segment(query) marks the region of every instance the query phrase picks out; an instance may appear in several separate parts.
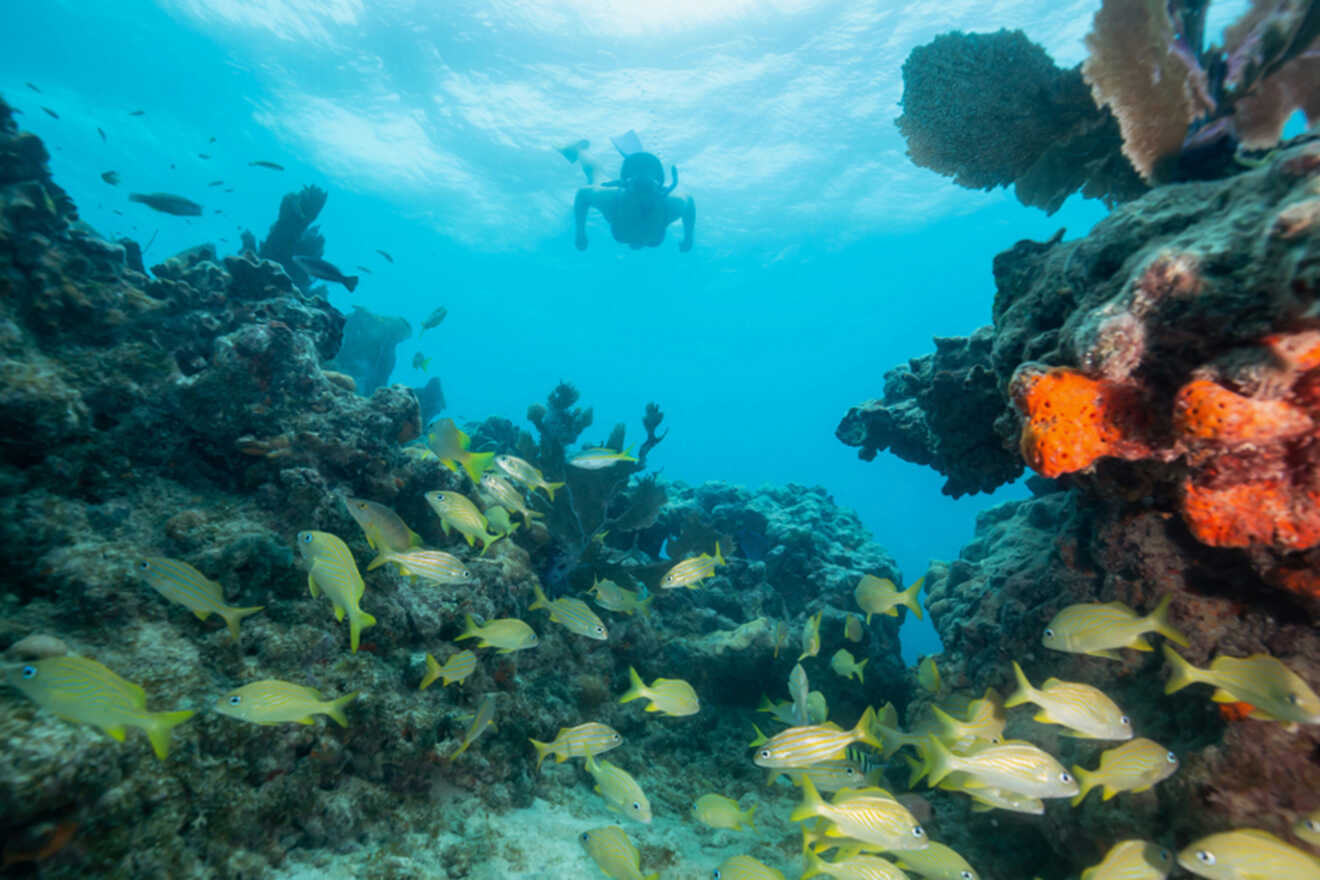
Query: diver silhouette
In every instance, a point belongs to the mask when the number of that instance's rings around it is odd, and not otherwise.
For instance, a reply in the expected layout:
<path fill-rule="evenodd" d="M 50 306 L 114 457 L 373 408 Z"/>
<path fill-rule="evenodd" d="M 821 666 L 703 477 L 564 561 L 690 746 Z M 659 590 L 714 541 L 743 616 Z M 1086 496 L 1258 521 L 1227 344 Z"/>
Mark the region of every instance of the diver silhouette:
<path fill-rule="evenodd" d="M 671 165 L 671 182 L 666 186 L 663 165 L 655 155 L 644 150 L 636 133 L 632 130 L 610 140 L 624 157 L 618 179 L 601 182 L 600 163 L 586 152 L 591 145 L 582 139 L 559 150 L 568 161 L 580 163 L 589 184 L 577 191 L 574 203 L 575 244 L 578 250 L 587 249 L 586 221 L 590 209 L 595 206 L 609 223 L 614 239 L 635 249 L 658 246 L 663 243 L 668 225 L 678 220 L 682 221 L 684 234 L 678 249 L 684 253 L 692 248 L 695 219 L 695 205 L 692 198 L 672 195 L 678 181 L 677 169 Z"/>

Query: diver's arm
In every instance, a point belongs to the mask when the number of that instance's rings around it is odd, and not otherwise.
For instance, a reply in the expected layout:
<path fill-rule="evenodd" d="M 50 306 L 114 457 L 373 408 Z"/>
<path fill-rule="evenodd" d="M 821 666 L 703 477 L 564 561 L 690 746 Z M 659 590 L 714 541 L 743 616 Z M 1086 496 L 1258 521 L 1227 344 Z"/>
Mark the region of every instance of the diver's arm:
<path fill-rule="evenodd" d="M 681 217 L 684 234 L 679 246 L 680 252 L 687 252 L 691 250 L 693 242 L 695 219 L 695 204 L 693 198 L 690 196 L 683 200 L 683 205 Z"/>

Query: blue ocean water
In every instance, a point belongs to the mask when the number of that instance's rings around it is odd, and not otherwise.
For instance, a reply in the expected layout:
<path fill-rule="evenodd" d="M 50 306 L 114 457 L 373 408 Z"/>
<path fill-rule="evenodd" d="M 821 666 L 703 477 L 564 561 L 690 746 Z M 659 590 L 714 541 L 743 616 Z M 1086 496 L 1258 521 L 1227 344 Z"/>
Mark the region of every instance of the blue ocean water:
<path fill-rule="evenodd" d="M 952 558 L 970 535 L 974 513 L 1000 497 L 945 498 L 937 475 L 884 454 L 868 465 L 832 434 L 847 406 L 881 394 L 885 369 L 930 350 L 931 336 L 964 334 L 989 321 L 992 256 L 1020 239 L 1083 235 L 1105 209 L 1074 198 L 1053 218 L 1019 205 L 1009 194 L 968 192 L 908 162 L 896 127 L 903 61 L 910 49 L 950 29 L 1022 28 L 1064 65 L 1077 63 L 1095 2 L 894 3 L 710 0 L 649 4 L 611 0 L 498 0 L 436 3 L 348 0 L 125 0 L 111 4 L 60 2 L 9 4 L 0 38 L 0 89 L 53 151 L 52 171 L 100 233 L 148 242 L 147 264 L 206 240 L 234 253 L 244 227 L 263 237 L 283 194 L 313 183 L 331 193 L 320 219 L 329 261 L 370 267 L 355 294 L 333 287 L 333 303 L 420 320 L 441 304 L 450 311 L 442 327 L 402 344 L 395 380 L 419 386 L 428 376 L 408 366 L 416 350 L 428 355 L 456 420 L 521 416 L 562 378 L 575 382 L 597 419 L 585 439 L 602 439 L 621 420 L 638 440 L 644 403 L 660 402 L 671 433 L 650 460 L 672 479 L 823 485 L 840 503 L 855 508 L 912 581 L 932 558 Z M 696 247 L 680 255 L 674 233 L 661 249 L 636 251 L 614 243 L 597 215 L 585 254 L 573 249 L 570 204 L 583 175 L 553 148 L 582 136 L 607 155 L 609 136 L 630 129 L 679 174 L 697 205 Z M 127 201 L 129 191 L 180 193 L 206 206 L 203 218 L 168 217 Z M 933 629 L 910 620 L 903 645 L 909 659 L 938 648 Z M 1215 4 L 1213 32 L 1246 4 Z M 99 176 L 112 169 L 123 181 L 112 187 Z M 279 163 L 283 172 L 249 165 L 256 160 Z"/>

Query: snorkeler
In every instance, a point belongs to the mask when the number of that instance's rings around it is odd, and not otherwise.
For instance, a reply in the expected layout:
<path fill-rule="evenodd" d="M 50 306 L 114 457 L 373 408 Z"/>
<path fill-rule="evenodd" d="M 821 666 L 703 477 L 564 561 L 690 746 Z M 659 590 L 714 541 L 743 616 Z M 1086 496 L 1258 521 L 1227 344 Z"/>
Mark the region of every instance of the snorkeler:
<path fill-rule="evenodd" d="M 561 153 L 571 162 L 580 162 L 589 185 L 578 189 L 574 203 L 575 245 L 580 251 L 587 248 L 586 222 L 590 207 L 596 207 L 609 223 L 614 239 L 635 249 L 658 246 L 663 242 L 667 227 L 676 220 L 682 220 L 684 233 L 679 249 L 684 253 L 692 248 L 696 206 L 692 198 L 671 195 L 677 184 L 677 169 L 671 166 L 672 181 L 666 187 L 663 166 L 655 155 L 644 150 L 635 132 L 631 131 L 611 140 L 624 158 L 618 179 L 602 182 L 600 164 L 586 153 L 590 142 L 582 140 L 561 149 Z"/>

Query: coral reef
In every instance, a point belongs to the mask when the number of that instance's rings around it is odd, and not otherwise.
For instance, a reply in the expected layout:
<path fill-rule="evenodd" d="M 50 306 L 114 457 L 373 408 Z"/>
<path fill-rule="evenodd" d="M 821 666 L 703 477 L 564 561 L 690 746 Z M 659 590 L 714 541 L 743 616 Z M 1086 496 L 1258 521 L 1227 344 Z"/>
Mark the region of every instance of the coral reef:
<path fill-rule="evenodd" d="M 287 193 L 281 201 L 277 218 L 272 224 L 265 239 L 257 247 L 253 234 L 245 231 L 242 237 L 245 251 L 255 252 L 258 257 L 278 263 L 300 289 L 309 293 L 314 281 L 293 257 L 297 256 L 319 258 L 324 254 L 325 240 L 314 223 L 327 201 L 328 193 L 317 186 L 308 186 L 295 193 Z"/>
<path fill-rule="evenodd" d="M 411 324 L 402 317 L 378 315 L 360 306 L 355 306 L 345 322 L 343 343 L 329 366 L 352 376 L 360 393 L 368 395 L 388 383 L 395 366 L 397 345 L 412 336 Z"/>

